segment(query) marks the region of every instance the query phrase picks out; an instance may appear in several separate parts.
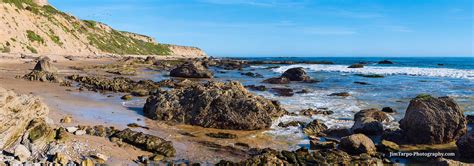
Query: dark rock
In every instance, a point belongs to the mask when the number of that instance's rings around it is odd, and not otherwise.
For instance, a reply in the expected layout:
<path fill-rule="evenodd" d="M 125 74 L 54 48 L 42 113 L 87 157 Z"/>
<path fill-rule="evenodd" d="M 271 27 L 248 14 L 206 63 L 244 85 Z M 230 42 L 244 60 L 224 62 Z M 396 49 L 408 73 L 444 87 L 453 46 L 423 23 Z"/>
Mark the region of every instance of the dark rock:
<path fill-rule="evenodd" d="M 312 91 L 308 89 L 303 89 L 301 90 L 296 92 L 296 93 L 301 94 L 311 93 Z"/>
<path fill-rule="evenodd" d="M 241 73 L 241 74 L 249 77 L 258 78 L 263 78 L 263 75 L 259 74 L 260 73 L 247 72 L 245 73 Z"/>
<path fill-rule="evenodd" d="M 329 149 L 335 149 L 336 147 L 336 143 L 334 142 L 323 142 L 312 140 L 310 142 L 310 149 L 312 150 Z"/>
<path fill-rule="evenodd" d="M 130 100 L 134 97 L 131 95 L 127 94 L 123 96 L 120 98 L 123 100 Z"/>
<path fill-rule="evenodd" d="M 129 129 L 125 129 L 113 135 L 115 137 L 116 137 L 123 140 L 121 141 L 131 144 L 140 148 L 144 150 L 163 155 L 167 157 L 172 157 L 174 156 L 176 152 L 171 141 L 167 141 L 159 137 L 147 134 L 140 132 L 133 131 Z"/>
<path fill-rule="evenodd" d="M 318 109 L 314 109 L 308 108 L 310 109 L 305 109 L 300 111 L 300 115 L 308 116 L 319 115 L 330 115 L 334 113 L 333 111 L 323 110 Z"/>
<path fill-rule="evenodd" d="M 350 96 L 350 93 L 346 92 L 342 92 L 338 93 L 333 93 L 327 96 L 337 96 L 346 97 Z"/>
<path fill-rule="evenodd" d="M 283 73 L 281 77 L 285 77 L 289 79 L 291 81 L 305 81 L 310 80 L 310 77 L 309 77 L 304 69 L 300 67 L 296 68 L 292 68 L 287 70 Z"/>
<path fill-rule="evenodd" d="M 237 138 L 237 135 L 229 133 L 217 132 L 219 133 L 208 133 L 205 135 L 213 138 L 228 139 L 233 139 Z"/>
<path fill-rule="evenodd" d="M 203 66 L 201 62 L 187 62 L 170 71 L 170 76 L 174 77 L 193 78 L 212 78 L 213 76 L 212 72 L 210 72 L 207 68 Z"/>
<path fill-rule="evenodd" d="M 468 115 L 466 117 L 468 125 L 469 124 L 474 124 L 474 115 Z"/>
<path fill-rule="evenodd" d="M 59 70 L 51 64 L 51 59 L 47 57 L 43 57 L 45 58 L 40 59 L 36 65 L 35 66 L 33 70 L 34 71 L 41 71 L 51 73 L 55 73 Z"/>
<path fill-rule="evenodd" d="M 398 143 L 399 144 L 405 144 L 406 142 L 403 133 L 403 131 L 399 129 L 395 130 L 391 129 L 387 129 L 383 132 L 382 137 L 382 139 L 389 141 Z"/>
<path fill-rule="evenodd" d="M 354 121 L 356 121 L 360 120 L 364 118 L 372 118 L 380 122 L 388 122 L 390 121 L 390 117 L 384 112 L 380 111 L 379 110 L 375 108 L 370 108 L 372 109 L 365 109 L 360 111 L 354 115 Z"/>
<path fill-rule="evenodd" d="M 290 82 L 290 80 L 288 78 L 284 77 L 277 77 L 273 78 L 270 78 L 263 81 L 263 83 L 276 84 L 289 84 Z"/>
<path fill-rule="evenodd" d="M 348 136 L 352 134 L 351 130 L 347 128 L 335 128 L 333 129 L 329 129 L 322 132 L 328 136 L 326 137 L 335 138 L 339 138 L 337 139 Z"/>
<path fill-rule="evenodd" d="M 374 74 L 356 74 L 356 76 L 359 76 L 369 78 L 384 78 L 385 76 L 384 75 Z"/>
<path fill-rule="evenodd" d="M 367 118 L 362 118 L 356 121 L 355 122 L 351 129 L 353 133 L 361 133 L 367 135 L 377 135 L 382 134 L 383 130 L 383 126 L 381 122 L 369 117 Z"/>
<path fill-rule="evenodd" d="M 314 120 L 308 124 L 303 128 L 303 131 L 306 135 L 311 136 L 324 136 L 326 135 L 322 132 L 328 129 L 328 127 L 324 124 L 320 122 L 316 119 L 317 120 Z"/>
<path fill-rule="evenodd" d="M 251 90 L 260 91 L 266 91 L 267 90 L 266 86 L 262 85 L 257 86 L 255 85 L 248 85 L 244 87 L 247 88 Z"/>
<path fill-rule="evenodd" d="M 357 155 L 364 153 L 366 153 L 370 155 L 374 155 L 376 152 L 376 148 L 372 140 L 366 136 L 362 134 L 355 134 L 342 138 L 340 143 L 339 146 L 340 149 L 350 154 Z"/>
<path fill-rule="evenodd" d="M 292 96 L 294 95 L 293 90 L 288 88 L 272 88 L 271 91 L 275 93 L 279 96 L 288 96 L 286 97 Z"/>
<path fill-rule="evenodd" d="M 419 95 L 418 97 L 411 100 L 404 117 L 400 122 L 400 127 L 403 131 L 405 137 L 410 143 L 417 144 L 439 144 L 451 142 L 467 133 L 466 120 L 463 114 L 464 111 L 460 108 L 452 98 L 448 97 L 443 97 L 435 98 L 428 95 Z"/>
<path fill-rule="evenodd" d="M 272 118 L 280 116 L 287 113 L 279 104 L 277 101 L 272 101 L 259 96 L 254 95 L 246 90 L 239 82 L 234 81 L 226 83 L 216 82 L 209 82 L 203 85 L 199 84 L 198 85 L 179 88 L 167 91 L 159 91 L 154 95 L 148 98 L 144 108 L 144 112 L 147 117 L 157 120 L 175 123 L 181 123 L 200 126 L 210 128 L 231 129 L 242 130 L 255 130 L 267 128 L 271 126 Z"/>
<path fill-rule="evenodd" d="M 473 159 L 474 157 L 474 133 L 471 132 L 471 133 L 465 135 L 459 138 L 456 143 L 459 152 L 463 158 L 468 158 Z"/>
<path fill-rule="evenodd" d="M 366 82 L 361 82 L 358 81 L 354 82 L 355 84 L 366 85 L 370 85 L 370 84 Z"/>
<path fill-rule="evenodd" d="M 44 57 L 38 61 L 33 70 L 29 73 L 23 76 L 23 78 L 32 81 L 52 82 L 59 83 L 63 82 L 63 79 L 57 75 L 58 69 L 52 65 L 50 61 L 51 61 L 48 57 Z"/>
<path fill-rule="evenodd" d="M 348 67 L 349 68 L 362 68 L 365 66 L 362 64 L 353 64 Z"/>
<path fill-rule="evenodd" d="M 131 123 L 126 125 L 131 128 L 140 128 L 147 129 L 148 131 L 149 127 L 143 126 L 136 123 Z"/>
<path fill-rule="evenodd" d="M 387 60 L 382 60 L 384 61 L 379 61 L 378 64 L 395 64 L 391 61 Z"/>
<path fill-rule="evenodd" d="M 380 111 L 387 113 L 395 113 L 396 112 L 393 108 L 389 107 L 385 107 Z"/>
<path fill-rule="evenodd" d="M 287 122 L 285 123 L 281 122 L 277 125 L 280 127 L 287 128 L 285 127 L 294 126 L 292 127 L 304 126 L 305 124 L 304 122 L 298 121 L 289 121 L 291 122 Z"/>

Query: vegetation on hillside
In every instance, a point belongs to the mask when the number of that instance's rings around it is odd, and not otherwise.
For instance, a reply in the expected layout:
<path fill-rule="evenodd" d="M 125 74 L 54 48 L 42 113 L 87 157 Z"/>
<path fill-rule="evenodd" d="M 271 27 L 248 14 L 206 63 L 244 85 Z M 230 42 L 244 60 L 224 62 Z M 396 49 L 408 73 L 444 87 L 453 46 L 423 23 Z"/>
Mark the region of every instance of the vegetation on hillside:
<path fill-rule="evenodd" d="M 90 20 L 79 20 L 72 16 L 60 11 L 49 5 L 39 6 L 31 0 L 0 0 L 0 2 L 3 2 L 12 4 L 18 8 L 18 10 L 27 10 L 37 15 L 45 17 L 54 25 L 60 27 L 65 32 L 73 36 L 79 40 L 83 40 L 83 36 L 87 37 L 88 43 L 89 44 L 104 52 L 122 55 L 126 54 L 139 55 L 169 55 L 171 52 L 167 45 L 145 41 L 127 36 L 122 32 L 115 30 L 109 30 L 105 29 L 101 26 L 96 26 L 100 23 Z M 56 35 L 53 30 L 43 30 L 44 33 L 55 43 L 60 46 L 64 44 L 60 36 Z M 26 35 L 31 42 L 37 42 L 43 44 L 45 43 L 45 39 L 33 31 L 28 30 Z M 28 45 L 27 49 L 33 53 L 37 52 L 36 49 Z M 65 19 L 67 23 L 64 23 L 61 18 Z"/>

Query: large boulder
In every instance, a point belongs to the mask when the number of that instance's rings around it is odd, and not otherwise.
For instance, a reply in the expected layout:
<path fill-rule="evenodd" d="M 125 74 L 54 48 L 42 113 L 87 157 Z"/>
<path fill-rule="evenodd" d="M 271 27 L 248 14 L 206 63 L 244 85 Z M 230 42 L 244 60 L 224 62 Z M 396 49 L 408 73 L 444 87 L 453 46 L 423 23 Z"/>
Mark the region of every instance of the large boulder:
<path fill-rule="evenodd" d="M 42 58 L 38 61 L 33 70 L 36 71 L 42 71 L 51 73 L 55 73 L 59 70 L 51 64 L 51 62 L 50 58 L 46 57 L 45 57 L 43 58 Z"/>
<path fill-rule="evenodd" d="M 39 100 L 39 98 L 28 95 L 18 95 L 11 91 L 0 88 L 0 149 L 6 149 L 11 148 L 17 144 L 18 142 L 27 131 L 31 122 L 37 119 L 41 119 L 45 117 L 49 111 L 46 105 Z"/>
<path fill-rule="evenodd" d="M 463 114 L 464 111 L 460 108 L 452 98 L 448 97 L 443 97 L 435 98 L 428 95 L 419 95 L 419 96 L 411 100 L 404 117 L 400 122 L 400 127 L 403 131 L 405 139 L 410 143 L 417 144 L 439 144 L 451 142 L 467 133 L 466 120 Z"/>
<path fill-rule="evenodd" d="M 339 148 L 344 151 L 350 154 L 357 155 L 364 153 L 366 153 L 370 155 L 374 155 L 376 152 L 376 147 L 372 140 L 368 137 L 363 134 L 355 134 L 345 137 L 343 137 L 340 141 Z"/>
<path fill-rule="evenodd" d="M 371 108 L 369 109 L 365 109 L 358 112 L 354 115 L 354 121 L 356 121 L 360 120 L 364 118 L 372 118 L 380 122 L 386 122 L 390 121 L 390 116 L 384 112 L 381 111 L 375 108 Z"/>
<path fill-rule="evenodd" d="M 170 76 L 174 77 L 193 78 L 211 78 L 213 77 L 213 73 L 206 68 L 201 62 L 195 61 L 189 61 L 191 62 L 187 62 L 170 71 Z"/>
<path fill-rule="evenodd" d="M 463 136 L 459 139 L 457 140 L 456 144 L 458 148 L 458 150 L 461 156 L 465 158 L 474 158 L 474 133 L 470 133 Z"/>
<path fill-rule="evenodd" d="M 285 71 L 282 75 L 282 77 L 286 77 L 287 78 L 291 81 L 305 81 L 310 80 L 310 77 L 309 77 L 304 69 L 300 67 L 296 67 L 298 68 L 292 68 Z"/>
<path fill-rule="evenodd" d="M 355 122 L 351 129 L 353 133 L 360 133 L 368 135 L 377 135 L 382 134 L 383 130 L 383 122 L 387 122 L 391 119 L 390 118 L 385 112 L 380 111 L 377 109 L 371 108 L 373 109 L 368 109 L 362 110 L 355 114 L 354 119 Z"/>
<path fill-rule="evenodd" d="M 209 128 L 248 130 L 253 130 L 269 128 L 272 122 L 272 118 L 280 116 L 287 113 L 283 108 L 281 108 L 278 102 L 269 100 L 262 97 L 254 95 L 249 92 L 237 81 L 227 82 L 228 83 L 216 82 L 211 82 L 165 91 L 160 91 L 148 98 L 144 108 L 144 112 L 147 117 L 157 120 L 169 122 L 196 125 Z"/>

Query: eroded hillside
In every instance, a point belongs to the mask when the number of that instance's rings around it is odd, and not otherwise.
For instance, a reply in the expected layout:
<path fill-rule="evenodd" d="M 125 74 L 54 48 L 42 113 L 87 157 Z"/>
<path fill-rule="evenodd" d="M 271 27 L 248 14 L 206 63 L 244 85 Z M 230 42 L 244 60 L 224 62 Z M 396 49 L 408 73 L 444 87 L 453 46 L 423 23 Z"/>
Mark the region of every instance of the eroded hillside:
<path fill-rule="evenodd" d="M 164 44 L 157 43 L 153 38 L 146 36 L 129 32 L 118 31 L 105 24 L 90 20 L 82 20 L 60 11 L 49 5 L 46 0 L 0 0 L 0 52 L 7 53 L 26 53 L 37 54 L 60 55 L 91 55 L 106 54 L 129 55 L 172 55 L 195 56 L 205 56 L 206 54 L 198 48 L 194 47 L 188 47 Z"/>

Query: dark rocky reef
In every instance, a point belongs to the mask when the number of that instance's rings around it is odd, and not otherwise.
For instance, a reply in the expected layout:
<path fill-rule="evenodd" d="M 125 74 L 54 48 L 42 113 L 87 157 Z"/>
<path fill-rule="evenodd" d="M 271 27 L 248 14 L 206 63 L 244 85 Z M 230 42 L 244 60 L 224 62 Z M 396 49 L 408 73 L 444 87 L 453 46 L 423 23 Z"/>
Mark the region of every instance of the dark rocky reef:
<path fill-rule="evenodd" d="M 195 61 L 189 61 L 177 67 L 170 71 L 170 76 L 174 77 L 191 78 L 211 78 L 213 77 L 213 73 L 207 69 L 208 68 L 201 63 L 203 62 Z"/>

